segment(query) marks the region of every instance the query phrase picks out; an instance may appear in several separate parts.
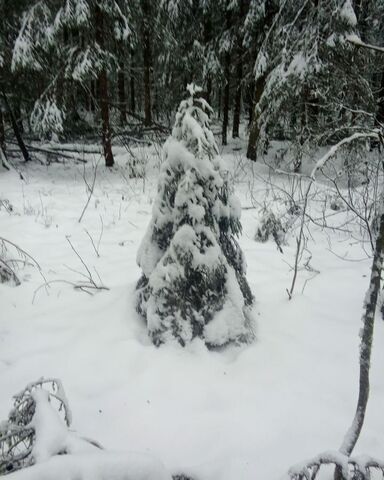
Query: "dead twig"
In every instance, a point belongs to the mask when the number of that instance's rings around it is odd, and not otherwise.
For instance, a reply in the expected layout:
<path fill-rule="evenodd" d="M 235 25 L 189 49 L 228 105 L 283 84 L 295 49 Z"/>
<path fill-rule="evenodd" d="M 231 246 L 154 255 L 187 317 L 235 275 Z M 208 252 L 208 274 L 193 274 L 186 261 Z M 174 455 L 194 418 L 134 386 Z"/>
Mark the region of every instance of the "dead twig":
<path fill-rule="evenodd" d="M 98 165 L 100 161 L 101 156 L 100 155 L 99 159 L 95 165 L 93 178 L 92 183 L 93 184 L 89 185 L 85 175 L 85 168 L 83 174 L 83 178 L 87 188 L 88 192 L 88 197 L 78 221 L 80 224 L 82 220 L 82 219 L 89 204 L 94 191 L 95 184 L 97 175 L 97 171 Z"/>

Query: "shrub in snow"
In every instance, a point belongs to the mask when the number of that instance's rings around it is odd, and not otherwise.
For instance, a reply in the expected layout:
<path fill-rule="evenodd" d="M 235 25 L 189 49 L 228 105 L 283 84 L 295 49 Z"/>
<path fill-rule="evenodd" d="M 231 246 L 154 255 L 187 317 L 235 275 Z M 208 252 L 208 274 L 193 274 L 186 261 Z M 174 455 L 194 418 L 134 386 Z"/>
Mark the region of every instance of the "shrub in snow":
<path fill-rule="evenodd" d="M 285 205 L 277 210 L 273 211 L 270 207 L 265 206 L 263 207 L 260 220 L 256 229 L 255 240 L 263 243 L 273 239 L 275 242 L 280 252 L 283 253 L 282 248 L 287 242 L 287 237 L 299 215 L 301 211 L 300 207 L 294 203 L 290 203 L 289 206 Z"/>
<path fill-rule="evenodd" d="M 4 257 L 4 252 L 0 251 L 0 283 L 6 283 L 10 282 L 12 283 L 16 286 L 20 285 L 20 281 L 17 276 L 15 272 L 13 270 L 9 265 L 5 256 Z"/>
<path fill-rule="evenodd" d="M 255 240 L 263 243 L 267 241 L 271 238 L 273 238 L 280 251 L 282 246 L 285 242 L 285 237 L 286 231 L 282 223 L 281 219 L 276 217 L 275 213 L 269 208 L 264 208 L 258 227 L 256 231 Z"/>
<path fill-rule="evenodd" d="M 205 100 L 195 95 L 201 90 L 193 85 L 188 85 L 190 97 L 180 104 L 172 133 L 164 145 L 164 162 L 161 170 L 157 197 L 154 204 L 152 219 L 139 250 L 137 260 L 143 272 L 137 286 L 137 310 L 146 320 L 149 334 L 156 346 L 170 340 L 176 340 L 183 346 L 196 337 L 203 339 L 208 346 L 213 347 L 233 342 L 249 342 L 253 337 L 250 313 L 253 297 L 245 276 L 245 260 L 236 239 L 241 230 L 239 201 L 230 191 L 227 180 L 227 174 L 211 130 L 209 116 L 211 109 Z"/>
<path fill-rule="evenodd" d="M 171 480 L 171 476 L 158 460 L 146 454 L 132 453 L 111 453 L 104 451 L 100 445 L 95 442 L 77 435 L 69 429 L 71 422 L 71 414 L 61 381 L 54 379 L 42 379 L 26 386 L 15 398 L 14 406 L 5 422 L 0 423 L 0 476 L 7 474 L 10 480 Z"/>
<path fill-rule="evenodd" d="M 342 210 L 345 205 L 341 198 L 338 196 L 332 196 L 329 200 L 329 205 L 330 209 L 334 211 L 338 211 Z"/>
<path fill-rule="evenodd" d="M 9 259 L 9 244 L 7 240 L 0 237 L 0 283 L 7 283 L 9 282 L 17 286 L 21 283 L 15 271 L 15 267 L 17 267 L 17 263 Z"/>
<path fill-rule="evenodd" d="M 8 473 L 46 460 L 55 455 L 69 453 L 86 450 L 95 449 L 97 444 L 81 438 L 70 432 L 68 428 L 71 423 L 71 414 L 62 384 L 59 379 L 41 379 L 36 382 L 30 383 L 19 393 L 14 396 L 14 407 L 10 412 L 7 420 L 0 424 L 0 475 Z"/>
<path fill-rule="evenodd" d="M 63 422 L 53 409 L 50 401 L 50 397 L 55 398 L 58 404 L 58 409 L 63 412 L 65 423 L 59 423 L 60 427 L 60 432 L 65 431 L 65 424 L 69 427 L 71 418 L 70 413 L 63 389 L 59 380 L 53 379 L 51 380 L 42 380 L 29 384 L 19 393 L 14 396 L 14 407 L 10 412 L 7 420 L 0 424 L 0 475 L 19 469 L 34 463 L 33 456 L 41 457 L 41 443 L 44 437 L 39 435 L 44 427 L 44 419 L 42 418 L 42 413 L 45 407 L 48 413 L 47 418 L 54 419 L 53 423 Z"/>
<path fill-rule="evenodd" d="M 8 282 L 16 286 L 20 285 L 20 280 L 16 272 L 20 265 L 32 265 L 38 268 L 39 272 L 41 270 L 39 265 L 36 260 L 20 247 L 14 243 L 0 236 L 0 283 Z M 3 201 L 2 203 L 11 213 L 12 207 L 10 204 Z"/>

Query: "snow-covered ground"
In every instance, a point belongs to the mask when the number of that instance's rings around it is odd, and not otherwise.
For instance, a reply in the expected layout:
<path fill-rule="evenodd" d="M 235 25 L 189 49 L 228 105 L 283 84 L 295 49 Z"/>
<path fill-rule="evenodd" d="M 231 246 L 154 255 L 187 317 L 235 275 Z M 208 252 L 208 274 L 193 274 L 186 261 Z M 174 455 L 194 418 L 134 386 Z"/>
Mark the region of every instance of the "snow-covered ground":
<path fill-rule="evenodd" d="M 290 465 L 324 450 L 338 448 L 354 414 L 358 382 L 358 336 L 364 296 L 368 285 L 370 263 L 360 243 L 349 235 L 312 226 L 310 239 L 311 267 L 321 273 L 301 269 L 293 299 L 289 302 L 286 290 L 290 285 L 296 238 L 292 233 L 282 255 L 273 241 L 261 244 L 253 241 L 262 205 L 271 201 L 268 177 L 266 166 L 238 163 L 242 152 L 231 148 L 224 154 L 235 180 L 235 187 L 243 205 L 243 234 L 240 241 L 248 263 L 248 279 L 256 297 L 257 339 L 253 345 L 210 352 L 197 340 L 185 349 L 171 345 L 155 348 L 147 338 L 145 326 L 134 309 L 134 291 L 140 272 L 135 260 L 137 250 L 151 216 L 151 203 L 155 195 L 159 158 L 155 149 L 137 150 L 149 163 L 146 179 L 130 179 L 124 150 L 117 150 L 117 166 L 110 171 L 98 164 L 93 195 L 81 222 L 77 221 L 88 199 L 84 177 L 92 184 L 97 154 L 89 156 L 85 167 L 71 163 L 46 167 L 34 163 L 22 168 L 24 182 L 13 172 L 0 171 L 0 198 L 8 200 L 13 207 L 12 213 L 0 207 L 0 236 L 17 243 L 39 262 L 44 279 L 36 268 L 29 266 L 17 271 L 23 283 L 17 287 L 0 283 L 0 419 L 5 419 L 12 404 L 11 397 L 29 382 L 42 376 L 61 378 L 73 412 L 73 427 L 83 435 L 97 440 L 111 451 L 149 453 L 160 459 L 172 473 L 184 472 L 200 480 L 276 479 L 282 476 Z M 373 356 L 371 393 L 366 422 L 355 452 L 384 457 L 384 375 L 384 324 L 377 318 Z M 68 282 L 79 284 L 88 274 L 71 244 L 87 266 L 96 282 L 109 288 L 91 295 L 73 288 Z M 285 180 L 274 173 L 271 180 L 280 187 Z"/>

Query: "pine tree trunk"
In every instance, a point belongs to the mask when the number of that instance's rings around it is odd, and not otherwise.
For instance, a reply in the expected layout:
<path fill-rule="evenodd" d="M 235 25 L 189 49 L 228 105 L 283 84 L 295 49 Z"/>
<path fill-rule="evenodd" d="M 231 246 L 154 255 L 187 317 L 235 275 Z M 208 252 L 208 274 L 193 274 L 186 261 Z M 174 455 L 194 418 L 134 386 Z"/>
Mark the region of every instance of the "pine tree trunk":
<path fill-rule="evenodd" d="M 90 85 L 90 90 L 91 94 L 90 97 L 90 108 L 91 112 L 95 112 L 96 109 L 95 100 L 97 96 L 97 82 L 96 82 L 93 80 L 91 80 Z"/>
<path fill-rule="evenodd" d="M 209 9 L 205 12 L 204 21 L 204 44 L 207 49 L 207 47 L 212 38 L 212 28 L 211 13 Z M 207 102 L 211 105 L 212 82 L 211 74 L 208 72 L 206 79 L 206 93 L 205 98 Z"/>
<path fill-rule="evenodd" d="M 225 53 L 225 77 L 226 83 L 224 88 L 223 109 L 222 135 L 222 144 L 227 146 L 227 132 L 229 120 L 229 108 L 230 86 L 229 82 L 230 80 L 229 75 L 230 61 L 230 57 L 229 53 Z"/>
<path fill-rule="evenodd" d="M 14 107 L 14 112 L 17 125 L 19 130 L 21 134 L 24 134 L 24 129 L 22 119 L 22 115 L 21 111 L 20 104 L 19 102 L 15 102 Z"/>
<path fill-rule="evenodd" d="M 379 92 L 379 98 L 377 104 L 377 109 L 375 119 L 375 125 L 378 126 L 383 126 L 384 124 L 384 69 L 381 76 L 381 82 Z"/>
<path fill-rule="evenodd" d="M 143 48 L 144 83 L 144 124 L 149 127 L 152 123 L 151 100 L 151 66 L 152 61 L 151 54 L 151 41 L 149 23 L 151 13 L 150 0 L 141 0 L 142 12 L 142 26 Z"/>
<path fill-rule="evenodd" d="M 108 92 L 108 82 L 106 69 L 103 67 L 98 76 L 98 86 L 99 104 L 102 122 L 102 141 L 106 166 L 111 168 L 114 164 L 111 142 L 111 132 L 109 115 Z M 96 31 L 96 40 L 102 49 L 104 45 L 104 24 L 103 13 L 96 3 L 95 9 Z"/>
<path fill-rule="evenodd" d="M 294 173 L 301 173 L 303 150 L 303 146 L 308 135 L 308 109 L 307 105 L 310 101 L 310 95 L 308 87 L 304 87 L 302 91 L 301 101 L 302 100 L 301 106 L 300 123 L 300 129 L 297 140 L 299 147 L 295 158 L 293 159 Z M 284 136 L 286 137 L 286 132 L 284 132 Z"/>
<path fill-rule="evenodd" d="M 223 89 L 219 88 L 217 93 L 218 101 L 218 119 L 220 119 L 222 114 L 222 90 Z"/>
<path fill-rule="evenodd" d="M 12 126 L 17 142 L 22 154 L 25 161 L 27 162 L 31 160 L 27 149 L 24 143 L 22 136 L 18 127 L 17 122 L 14 115 L 9 103 L 6 95 L 4 91 L 2 91 L 2 95 L 4 100 L 5 108 L 7 109 Z"/>
<path fill-rule="evenodd" d="M 1 149 L 0 156 L 4 167 L 5 165 L 4 157 L 6 157 L 6 149 L 5 134 L 5 130 L 3 112 L 3 106 L 0 98 L 0 151 Z M 0 2 L 0 21 L 1 31 L 4 32 L 4 24 L 6 20 L 5 12 L 6 10 L 5 6 L 5 2 Z M 4 102 L 6 102 L 5 94 L 3 91 L 2 93 L 4 97 Z"/>
<path fill-rule="evenodd" d="M 134 61 L 134 51 L 135 50 L 131 49 L 131 55 L 130 76 L 130 109 L 132 113 L 135 113 L 136 109 L 135 96 L 135 87 L 134 68 L 135 66 Z"/>
<path fill-rule="evenodd" d="M 248 158 L 256 162 L 257 158 L 257 146 L 259 138 L 260 133 L 259 122 L 259 114 L 258 105 L 261 97 L 263 93 L 265 87 L 266 77 L 263 75 L 256 80 L 255 87 L 253 109 L 252 121 L 250 129 L 247 152 L 247 158 Z"/>
<path fill-rule="evenodd" d="M 120 126 L 124 126 L 126 122 L 126 109 L 125 86 L 124 63 L 125 62 L 121 61 L 120 62 L 118 74 L 118 96 L 119 100 L 120 120 Z"/>
<path fill-rule="evenodd" d="M 232 138 L 239 138 L 239 130 L 241 111 L 242 92 L 243 68 L 243 57 L 244 53 L 243 42 L 243 35 L 241 34 L 241 30 L 239 27 L 237 35 L 237 52 L 236 75 L 236 89 L 234 103 L 233 123 L 232 130 Z M 240 19 L 244 19 L 246 14 L 245 7 L 245 0 L 240 0 L 240 6 L 239 15 Z"/>
<path fill-rule="evenodd" d="M 345 436 L 342 444 L 339 451 L 346 456 L 350 456 L 356 444 L 363 426 L 366 411 L 369 397 L 370 383 L 370 367 L 374 327 L 375 314 L 380 287 L 381 274 L 383 266 L 384 244 L 384 213 L 381 212 L 379 233 L 377 237 L 371 270 L 371 274 L 369 286 L 366 296 L 363 318 L 363 326 L 360 335 L 360 358 L 359 391 L 358 400 L 354 418 L 350 428 Z M 336 467 L 335 474 L 335 480 L 343 480 L 342 471 Z"/>
<path fill-rule="evenodd" d="M 6 150 L 5 133 L 4 122 L 2 109 L 0 103 L 0 149 L 2 152 L 5 157 L 6 155 Z"/>
<path fill-rule="evenodd" d="M 241 84 L 242 82 L 243 66 L 240 54 L 239 56 L 236 68 L 236 90 L 234 104 L 233 124 L 232 131 L 232 138 L 239 138 L 239 130 L 240 120 L 241 108 L 242 86 Z"/>
<path fill-rule="evenodd" d="M 260 132 L 259 123 L 259 117 L 260 113 L 258 108 L 260 100 L 265 88 L 267 76 L 267 71 L 255 81 L 255 85 L 253 97 L 252 114 L 251 124 L 246 157 L 256 162 L 257 158 L 257 146 L 259 139 Z M 275 15 L 278 11 L 274 2 L 266 2 L 266 7 L 265 18 L 263 28 L 264 32 L 267 32 L 271 26 Z"/>
<path fill-rule="evenodd" d="M 222 137 L 222 144 L 227 146 L 227 132 L 229 121 L 230 95 L 230 68 L 231 56 L 229 51 L 226 51 L 224 58 L 224 74 L 225 84 L 224 88 L 223 109 Z M 231 25 L 231 12 L 227 7 L 226 16 L 226 28 L 229 29 Z"/>
<path fill-rule="evenodd" d="M 206 100 L 209 105 L 211 105 L 212 97 L 211 99 L 212 93 L 212 80 L 210 76 L 207 79 L 206 97 Z"/>
<path fill-rule="evenodd" d="M 246 99 L 248 112 L 248 126 L 249 128 L 252 123 L 253 117 L 253 109 L 254 97 L 253 97 L 255 89 L 255 82 L 251 81 L 247 89 Z"/>
<path fill-rule="evenodd" d="M 98 78 L 99 88 L 99 99 L 102 122 L 102 141 L 105 160 L 105 165 L 108 167 L 112 167 L 114 164 L 114 159 L 112 151 L 111 138 L 111 133 L 109 116 L 108 95 L 108 89 L 107 74 L 104 68 L 100 73 Z"/>

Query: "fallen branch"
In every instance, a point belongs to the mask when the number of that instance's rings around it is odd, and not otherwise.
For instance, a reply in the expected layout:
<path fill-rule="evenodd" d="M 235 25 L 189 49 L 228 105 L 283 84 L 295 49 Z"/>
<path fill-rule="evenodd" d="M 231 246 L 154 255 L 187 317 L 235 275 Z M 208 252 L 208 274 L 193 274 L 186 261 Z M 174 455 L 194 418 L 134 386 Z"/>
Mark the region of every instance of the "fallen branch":
<path fill-rule="evenodd" d="M 49 144 L 49 150 L 64 152 L 83 154 L 100 154 L 102 153 L 101 148 L 97 147 L 93 148 L 92 149 L 90 145 L 85 148 L 85 145 L 80 148 L 67 146 L 63 146 L 59 144 Z M 45 147 L 40 147 L 43 148 L 47 148 Z"/>
<path fill-rule="evenodd" d="M 95 290 L 99 291 L 104 290 L 109 291 L 108 287 L 101 285 L 96 285 L 90 282 L 73 282 L 68 280 L 62 279 L 57 279 L 55 280 L 47 281 L 35 289 L 32 300 L 32 305 L 34 302 L 38 292 L 43 288 L 50 287 L 50 285 L 57 283 L 63 283 L 72 286 L 75 290 L 79 290 L 92 296 L 93 295 L 92 291 Z"/>
<path fill-rule="evenodd" d="M 87 163 L 87 160 L 84 159 L 76 156 L 70 155 L 64 153 L 60 153 L 57 151 L 52 150 L 40 147 L 37 147 L 33 145 L 27 144 L 29 145 L 26 145 L 29 149 L 33 151 L 40 152 L 51 155 L 65 158 L 73 160 L 79 162 L 83 163 Z M 9 143 L 15 145 L 18 143 L 10 141 Z"/>
<path fill-rule="evenodd" d="M 99 164 L 100 158 L 99 160 L 95 166 L 93 179 L 91 185 L 89 185 L 85 176 L 85 169 L 83 173 L 83 178 L 88 190 L 88 197 L 78 221 L 80 223 L 90 202 L 91 198 L 93 194 L 96 180 L 98 164 Z"/>
<path fill-rule="evenodd" d="M 99 251 L 101 239 L 103 234 L 104 226 L 103 221 L 101 216 L 100 214 L 101 226 L 101 231 L 98 239 L 97 246 L 95 243 L 92 236 L 91 235 L 87 229 L 85 229 L 85 232 L 89 238 L 91 242 L 93 248 L 97 256 L 99 259 L 100 255 Z"/>

